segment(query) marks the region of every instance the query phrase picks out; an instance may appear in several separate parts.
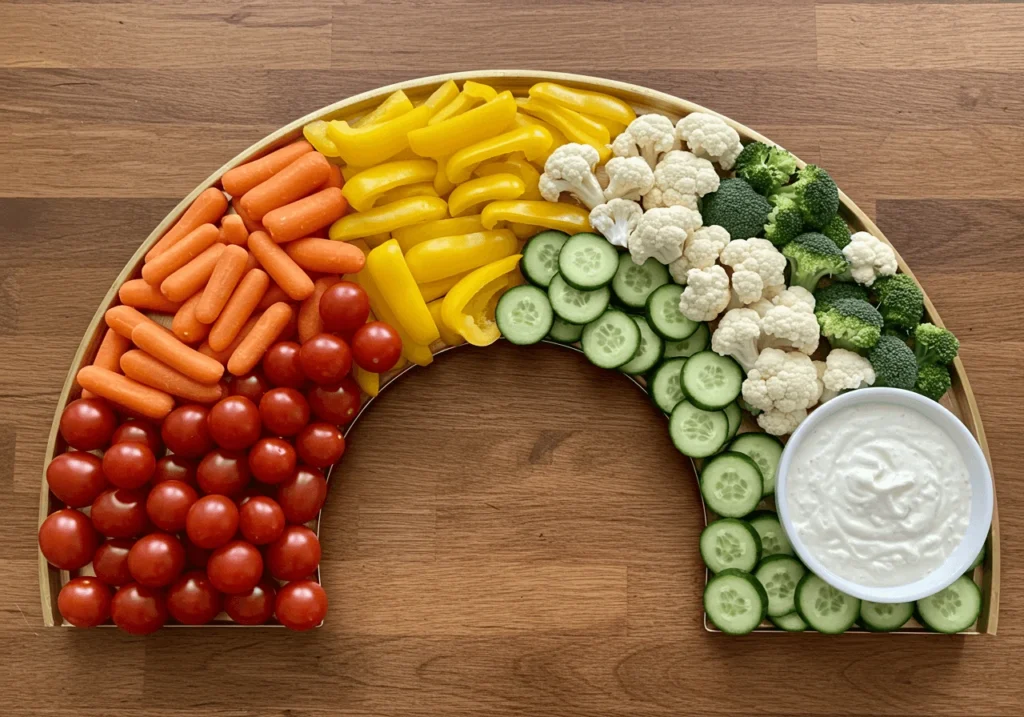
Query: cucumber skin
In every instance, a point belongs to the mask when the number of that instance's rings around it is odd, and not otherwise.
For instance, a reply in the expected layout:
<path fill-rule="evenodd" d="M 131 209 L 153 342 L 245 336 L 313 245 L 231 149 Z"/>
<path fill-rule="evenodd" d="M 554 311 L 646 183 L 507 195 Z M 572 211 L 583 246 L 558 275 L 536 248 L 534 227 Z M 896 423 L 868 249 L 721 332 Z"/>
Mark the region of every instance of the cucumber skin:
<path fill-rule="evenodd" d="M 822 630 L 816 627 L 800 607 L 801 602 L 800 597 L 802 590 L 807 582 L 813 578 L 821 579 L 808 570 L 807 572 L 797 585 L 796 590 L 794 595 L 796 611 L 812 630 L 819 632 L 823 634 L 836 635 L 844 633 L 856 624 L 860 611 L 860 600 L 849 596 L 848 599 L 857 601 L 857 607 L 851 620 L 843 629 L 837 631 L 833 630 Z"/>
<path fill-rule="evenodd" d="M 980 615 L 980 611 L 983 601 L 983 597 L 979 588 L 976 583 L 967 576 L 963 576 L 953 583 L 955 584 L 962 579 L 966 579 L 976 592 L 978 596 L 979 608 L 978 612 L 970 623 L 960 630 L 947 631 L 939 629 L 930 624 L 923 616 L 920 610 L 920 600 L 915 602 L 914 617 L 927 631 L 942 634 L 958 634 L 975 623 Z"/>
<path fill-rule="evenodd" d="M 520 269 L 527 281 L 532 284 L 541 288 L 546 289 L 550 286 L 550 280 L 545 284 L 537 280 L 537 278 L 531 275 L 527 266 L 528 262 L 524 262 L 520 260 Z M 569 236 L 563 232 L 559 232 L 556 230 L 547 230 L 530 238 L 523 247 L 523 253 L 524 257 L 529 249 L 530 243 L 550 232 L 555 232 L 564 236 L 562 245 L 568 240 Z M 557 253 L 555 259 L 556 266 L 555 269 L 555 274 L 558 274 L 557 263 Z M 562 248 L 560 244 L 559 251 Z"/>
<path fill-rule="evenodd" d="M 662 366 L 670 361 L 680 360 L 685 363 L 686 359 L 681 357 L 669 358 L 664 358 L 664 342 L 663 345 L 663 352 L 662 361 L 651 370 L 646 377 L 647 383 L 648 394 L 655 406 L 667 416 L 671 416 L 671 410 L 665 411 L 663 407 L 659 405 L 654 395 L 654 380 L 659 371 L 661 370 Z M 680 403 L 685 400 L 684 396 L 680 401 Z M 682 365 L 680 365 L 680 372 L 681 374 Z"/>
<path fill-rule="evenodd" d="M 656 295 L 661 291 L 667 287 L 676 287 L 682 289 L 679 285 L 669 283 L 661 286 L 651 292 L 645 304 L 644 312 L 652 329 L 667 342 L 676 342 L 685 340 L 698 331 L 703 322 L 694 322 L 694 330 L 685 336 L 679 337 L 669 336 L 659 330 L 657 323 L 654 319 L 654 313 L 651 308 Z"/>
<path fill-rule="evenodd" d="M 732 633 L 718 625 L 707 609 L 705 602 L 708 589 L 716 579 L 733 576 L 742 578 L 752 585 L 753 585 L 761 600 L 762 609 L 760 618 L 753 629 L 756 630 L 765 619 L 767 614 L 768 596 L 762 584 L 752 574 L 733 568 L 727 568 L 707 581 L 704 593 L 705 599 L 702 599 L 702 605 L 708 618 L 717 629 L 726 634 L 734 635 L 747 634 L 750 633 Z"/>
<path fill-rule="evenodd" d="M 808 572 L 806 568 L 799 559 L 793 556 L 782 554 L 773 554 L 762 559 L 753 572 L 756 577 L 761 568 L 766 565 L 783 560 L 793 561 L 802 567 L 805 575 Z M 794 603 L 794 612 L 795 610 L 795 588 L 793 597 Z M 768 618 L 772 617 L 769 613 Z M 803 576 L 802 574 L 800 580 Z"/>
<path fill-rule="evenodd" d="M 648 372 L 654 370 L 662 361 L 665 346 L 664 341 L 648 326 L 645 317 L 629 314 L 637 324 L 641 335 L 641 346 L 643 341 L 643 330 L 640 326 L 640 321 L 643 321 L 647 325 L 654 337 L 658 342 L 658 348 L 657 355 L 652 364 L 645 369 L 637 371 L 626 371 L 626 366 L 641 354 L 638 347 L 637 353 L 628 361 L 617 369 L 629 375 L 636 376 L 644 375 Z"/>

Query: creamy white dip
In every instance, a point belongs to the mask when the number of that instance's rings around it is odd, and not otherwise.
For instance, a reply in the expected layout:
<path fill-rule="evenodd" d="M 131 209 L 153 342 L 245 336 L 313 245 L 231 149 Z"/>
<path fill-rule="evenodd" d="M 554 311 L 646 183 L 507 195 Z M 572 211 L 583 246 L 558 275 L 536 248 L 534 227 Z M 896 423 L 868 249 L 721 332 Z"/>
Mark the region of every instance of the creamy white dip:
<path fill-rule="evenodd" d="M 913 409 L 882 403 L 861 403 L 827 417 L 802 439 L 788 469 L 786 498 L 792 524 L 805 546 L 830 572 L 866 587 L 894 587 L 916 582 L 938 568 L 963 540 L 968 524 L 972 491 L 964 459 L 949 436 L 928 418 Z"/>

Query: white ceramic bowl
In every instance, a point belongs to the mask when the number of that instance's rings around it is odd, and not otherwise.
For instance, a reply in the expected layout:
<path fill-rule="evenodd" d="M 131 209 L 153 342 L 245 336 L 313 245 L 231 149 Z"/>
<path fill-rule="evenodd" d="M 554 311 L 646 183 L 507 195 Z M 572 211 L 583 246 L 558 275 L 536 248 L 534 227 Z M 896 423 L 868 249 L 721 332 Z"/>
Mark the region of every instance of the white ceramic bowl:
<path fill-rule="evenodd" d="M 967 570 L 984 545 L 991 524 L 994 500 L 991 473 L 983 452 L 968 428 L 953 414 L 938 403 L 911 391 L 889 388 L 866 388 L 844 393 L 815 409 L 791 436 L 781 457 L 776 476 L 776 504 L 781 523 L 796 552 L 808 569 L 839 590 L 857 598 L 882 603 L 909 602 L 929 596 L 950 585 Z M 825 568 L 801 540 L 791 522 L 787 497 L 787 475 L 794 456 L 802 441 L 809 439 L 815 427 L 829 416 L 859 404 L 886 403 L 915 410 L 944 430 L 961 454 L 968 472 L 971 488 L 971 502 L 968 528 L 962 541 L 941 566 L 921 579 L 905 585 L 884 587 L 863 586 L 837 575 Z"/>

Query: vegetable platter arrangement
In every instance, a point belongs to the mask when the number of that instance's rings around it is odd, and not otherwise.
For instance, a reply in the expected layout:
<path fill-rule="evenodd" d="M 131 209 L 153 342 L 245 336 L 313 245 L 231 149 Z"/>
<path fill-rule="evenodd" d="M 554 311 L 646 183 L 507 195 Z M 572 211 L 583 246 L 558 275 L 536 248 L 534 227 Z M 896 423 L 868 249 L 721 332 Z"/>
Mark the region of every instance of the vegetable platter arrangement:
<path fill-rule="evenodd" d="M 216 173 L 155 230 L 112 290 L 71 370 L 51 437 L 41 511 L 41 582 L 48 621 L 85 627 L 110 623 L 140 635 L 170 624 L 276 624 L 307 630 L 324 620 L 329 602 L 318 578 L 317 516 L 324 503 L 330 469 L 344 454 L 344 430 L 390 380 L 452 346 L 551 342 L 579 349 L 594 365 L 630 376 L 665 414 L 672 443 L 694 461 L 709 522 L 697 547 L 707 567 L 706 623 L 721 631 L 994 631 L 998 605 L 991 601 L 997 522 L 988 549 L 954 585 L 912 604 L 878 604 L 847 596 L 803 567 L 775 512 L 774 479 L 786 438 L 818 407 L 844 393 L 881 386 L 905 389 L 950 405 L 984 442 L 952 334 L 942 327 L 919 287 L 875 226 L 841 195 L 829 173 L 708 110 L 642 88 L 550 73 L 473 73 L 411 82 L 339 103 L 284 128 Z"/>

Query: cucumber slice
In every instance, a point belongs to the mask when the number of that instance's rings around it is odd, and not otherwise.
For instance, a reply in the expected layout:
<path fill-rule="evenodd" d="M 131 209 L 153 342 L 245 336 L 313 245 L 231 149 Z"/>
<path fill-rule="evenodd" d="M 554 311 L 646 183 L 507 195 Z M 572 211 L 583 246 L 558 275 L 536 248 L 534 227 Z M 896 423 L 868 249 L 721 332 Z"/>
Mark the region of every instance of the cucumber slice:
<path fill-rule="evenodd" d="M 762 433 L 744 433 L 734 439 L 730 445 L 729 450 L 742 453 L 750 457 L 758 466 L 761 471 L 764 482 L 764 496 L 774 494 L 776 472 L 784 447 L 782 443 L 777 437 Z"/>
<path fill-rule="evenodd" d="M 661 359 L 663 351 L 663 340 L 651 330 L 646 320 L 640 316 L 631 316 L 640 331 L 640 346 L 633 358 L 618 370 L 631 375 L 636 375 L 645 373 L 655 366 Z"/>
<path fill-rule="evenodd" d="M 583 352 L 592 363 L 601 368 L 619 368 L 631 360 L 640 349 L 641 339 L 640 329 L 632 317 L 620 311 L 608 310 L 596 320 L 589 323 L 584 329 L 581 340 Z"/>
<path fill-rule="evenodd" d="M 971 575 L 976 568 L 982 565 L 986 554 L 986 550 L 984 545 L 981 550 L 975 559 L 965 573 L 967 575 Z"/>
<path fill-rule="evenodd" d="M 681 378 L 684 392 L 693 404 L 705 410 L 722 410 L 740 396 L 744 377 L 742 369 L 731 357 L 722 356 L 712 351 L 702 351 L 689 358 L 683 370 Z"/>
<path fill-rule="evenodd" d="M 705 463 L 700 473 L 700 489 L 708 508 L 719 516 L 738 518 L 748 515 L 755 509 L 761 498 L 762 482 L 760 473 L 755 463 L 743 454 L 727 451 L 716 456 Z"/>
<path fill-rule="evenodd" d="M 781 525 L 776 513 L 772 511 L 764 510 L 749 515 L 747 519 L 758 533 L 761 539 L 763 552 L 762 559 L 774 555 L 784 555 L 791 556 L 795 555 L 793 548 Z M 731 445 L 729 451 L 733 450 Z"/>
<path fill-rule="evenodd" d="M 610 290 L 606 287 L 601 288 L 594 291 L 581 291 L 568 285 L 560 275 L 556 274 L 551 280 L 548 290 L 548 297 L 554 312 L 558 317 L 568 322 L 578 324 L 585 324 L 598 318 L 607 309 L 610 297 Z"/>
<path fill-rule="evenodd" d="M 742 421 L 742 411 L 737 403 L 733 402 L 723 409 L 728 420 L 729 428 L 729 438 L 732 439 L 738 431 Z"/>
<path fill-rule="evenodd" d="M 680 377 L 683 366 L 686 362 L 685 358 L 665 359 L 654 371 L 648 383 L 648 388 L 652 399 L 659 408 L 666 414 L 671 414 L 674 408 L 685 399 L 682 390 Z"/>
<path fill-rule="evenodd" d="M 952 585 L 933 595 L 916 602 L 916 610 L 919 621 L 929 629 L 938 632 L 951 634 L 964 631 L 974 625 L 980 614 L 982 599 L 980 589 L 969 576 L 961 576 Z"/>
<path fill-rule="evenodd" d="M 670 437 L 678 451 L 691 458 L 702 458 L 713 455 L 724 445 L 728 435 L 728 421 L 723 411 L 708 412 L 698 408 L 685 399 L 674 407 L 670 415 L 669 426 Z"/>
<path fill-rule="evenodd" d="M 790 632 L 802 632 L 808 630 L 808 626 L 799 613 L 795 612 L 782 616 L 769 618 L 776 626 L 785 631 Z"/>
<path fill-rule="evenodd" d="M 825 634 L 841 634 L 852 626 L 858 618 L 860 609 L 860 600 L 841 592 L 812 573 L 807 572 L 796 586 L 796 609 L 810 627 Z"/>
<path fill-rule="evenodd" d="M 628 253 L 624 253 L 619 256 L 618 267 L 612 281 L 612 291 L 619 302 L 630 309 L 644 311 L 647 299 L 654 290 L 670 281 L 669 272 L 665 265 L 652 258 L 648 259 L 641 265 L 637 265 Z"/>
<path fill-rule="evenodd" d="M 710 579 L 706 585 L 703 598 L 704 609 L 713 624 L 724 633 L 735 635 L 748 634 L 758 627 L 765 616 L 768 602 L 768 597 L 759 581 L 748 573 L 731 568 L 722 571 Z"/>
<path fill-rule="evenodd" d="M 708 524 L 702 532 L 699 542 L 701 556 L 706 566 L 715 574 L 727 569 L 734 568 L 748 572 L 752 571 L 760 559 L 761 551 L 760 540 L 755 530 L 745 521 L 729 518 L 723 518 Z"/>
<path fill-rule="evenodd" d="M 699 352 L 707 349 L 710 344 L 710 329 L 706 323 L 701 323 L 695 332 L 688 338 L 678 341 L 666 341 L 665 354 L 665 358 L 671 358 L 680 357 L 687 358 Z"/>
<path fill-rule="evenodd" d="M 892 604 L 878 603 L 862 600 L 859 615 L 859 622 L 866 630 L 874 632 L 888 632 L 898 630 L 913 616 L 914 608 L 914 603 L 896 603 Z"/>
<path fill-rule="evenodd" d="M 584 325 L 569 323 L 556 316 L 553 321 L 549 334 L 551 339 L 560 343 L 569 344 L 575 343 L 579 341 L 582 335 Z"/>
<path fill-rule="evenodd" d="M 524 246 L 520 263 L 520 268 L 525 278 L 535 285 L 547 288 L 558 270 L 558 256 L 563 245 L 570 236 L 566 233 L 554 230 L 548 230 L 533 236 Z"/>
<path fill-rule="evenodd" d="M 546 293 L 535 286 L 521 285 L 507 290 L 498 301 L 495 310 L 495 320 L 501 334 L 511 343 L 518 345 L 529 345 L 540 342 L 550 330 L 553 322 L 553 313 Z"/>
<path fill-rule="evenodd" d="M 804 565 L 797 559 L 789 556 L 779 555 L 766 557 L 757 568 L 754 574 L 763 585 L 769 598 L 769 603 L 767 611 L 770 617 L 779 617 L 795 612 L 795 592 L 797 584 L 807 571 Z"/>
<path fill-rule="evenodd" d="M 684 288 L 677 284 L 666 284 L 656 289 L 649 295 L 645 308 L 646 315 L 654 330 L 666 340 L 675 341 L 680 341 L 689 337 L 699 328 L 700 322 L 693 321 L 684 316 L 679 309 L 679 301 Z"/>
<path fill-rule="evenodd" d="M 558 256 L 558 271 L 569 285 L 581 290 L 593 290 L 610 284 L 617 270 L 619 258 L 617 250 L 604 237 L 591 233 L 579 233 L 569 237 L 562 246 Z"/>

